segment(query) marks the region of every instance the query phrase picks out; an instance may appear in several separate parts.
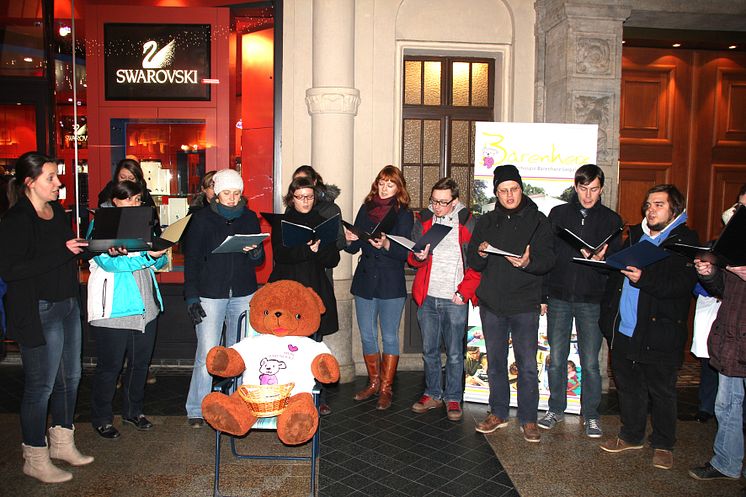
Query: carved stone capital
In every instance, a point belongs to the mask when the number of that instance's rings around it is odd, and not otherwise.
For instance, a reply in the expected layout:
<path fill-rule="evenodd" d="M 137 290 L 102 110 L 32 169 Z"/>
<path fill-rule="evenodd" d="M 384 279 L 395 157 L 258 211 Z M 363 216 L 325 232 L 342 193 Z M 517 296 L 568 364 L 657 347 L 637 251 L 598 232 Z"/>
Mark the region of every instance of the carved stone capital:
<path fill-rule="evenodd" d="M 306 90 L 306 102 L 309 114 L 323 114 L 327 113 L 336 114 L 345 114 L 356 115 L 361 101 L 359 90 L 354 88 L 338 87 L 317 87 Z"/>
<path fill-rule="evenodd" d="M 617 53 L 612 49 L 610 40 L 599 37 L 590 37 L 582 36 L 577 38 L 576 42 L 575 65 L 575 71 L 577 75 L 598 76 L 608 76 L 612 75 L 612 68 L 615 61 L 611 59 Z"/>

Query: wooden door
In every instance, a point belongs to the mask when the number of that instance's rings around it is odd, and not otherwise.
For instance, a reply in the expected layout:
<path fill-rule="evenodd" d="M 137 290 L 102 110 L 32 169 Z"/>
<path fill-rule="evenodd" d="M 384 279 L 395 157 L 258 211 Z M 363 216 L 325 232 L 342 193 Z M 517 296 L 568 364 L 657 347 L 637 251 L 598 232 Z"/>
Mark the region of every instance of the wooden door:
<path fill-rule="evenodd" d="M 673 183 L 686 195 L 690 226 L 705 240 L 716 237 L 722 226 L 720 215 L 726 207 L 733 204 L 738 190 L 746 181 L 746 54 L 719 52 L 630 48 L 624 50 L 621 85 L 619 203 L 618 211 L 627 224 L 637 224 L 641 219 L 640 207 L 647 189 L 658 183 Z"/>

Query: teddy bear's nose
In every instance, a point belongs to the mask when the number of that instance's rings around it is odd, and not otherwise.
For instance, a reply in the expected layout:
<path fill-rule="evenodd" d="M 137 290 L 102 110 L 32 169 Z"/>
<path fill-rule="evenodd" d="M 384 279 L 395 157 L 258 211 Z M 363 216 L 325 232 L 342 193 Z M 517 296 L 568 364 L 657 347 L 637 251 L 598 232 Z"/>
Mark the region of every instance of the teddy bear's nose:
<path fill-rule="evenodd" d="M 282 316 L 282 312 L 278 311 L 277 311 L 274 313 L 277 318 L 278 318 Z"/>

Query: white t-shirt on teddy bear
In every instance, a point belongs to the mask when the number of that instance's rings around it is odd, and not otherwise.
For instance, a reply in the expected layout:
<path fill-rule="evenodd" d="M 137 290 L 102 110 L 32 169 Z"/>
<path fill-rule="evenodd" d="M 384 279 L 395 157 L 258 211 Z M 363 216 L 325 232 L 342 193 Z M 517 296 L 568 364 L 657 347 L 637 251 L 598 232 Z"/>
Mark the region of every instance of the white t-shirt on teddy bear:
<path fill-rule="evenodd" d="M 279 337 L 272 335 L 259 335 L 245 338 L 232 347 L 242 356 L 246 367 L 243 376 L 243 384 L 260 385 L 285 384 L 291 382 L 296 384 L 290 395 L 305 392 L 311 393 L 315 384 L 315 380 L 311 370 L 311 365 L 315 357 L 323 353 L 331 353 L 328 347 L 322 342 L 317 342 L 307 337 L 293 336 Z"/>

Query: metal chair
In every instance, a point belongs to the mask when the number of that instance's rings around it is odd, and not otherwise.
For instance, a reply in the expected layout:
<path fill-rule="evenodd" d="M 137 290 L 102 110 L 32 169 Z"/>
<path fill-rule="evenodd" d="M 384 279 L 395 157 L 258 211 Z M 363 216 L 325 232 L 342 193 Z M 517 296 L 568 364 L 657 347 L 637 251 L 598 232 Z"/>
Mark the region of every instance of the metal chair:
<path fill-rule="evenodd" d="M 290 456 L 250 454 L 239 452 L 236 443 L 236 437 L 216 430 L 215 441 L 215 459 L 214 476 L 213 497 L 228 497 L 220 492 L 220 477 L 221 447 L 222 438 L 227 437 L 230 442 L 231 454 L 238 459 L 278 460 L 287 461 L 309 461 L 311 473 L 309 491 L 311 497 L 316 496 L 316 471 L 320 445 L 320 424 L 311 441 L 311 454 L 307 456 Z M 231 378 L 227 378 L 215 384 L 211 390 L 228 394 L 232 393 L 241 385 L 242 375 Z M 258 430 L 276 430 L 277 417 L 259 418 L 252 427 L 247 436 L 251 436 L 251 431 Z M 246 311 L 240 316 L 237 328 L 237 342 L 246 335 L 245 331 L 250 328 L 246 327 L 247 320 Z M 313 396 L 315 404 L 318 410 L 320 391 L 314 387 Z M 252 329 L 250 333 L 256 333 Z"/>

